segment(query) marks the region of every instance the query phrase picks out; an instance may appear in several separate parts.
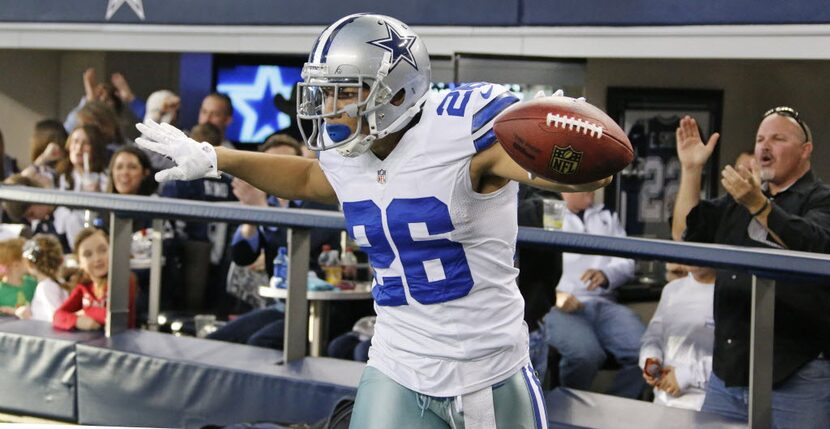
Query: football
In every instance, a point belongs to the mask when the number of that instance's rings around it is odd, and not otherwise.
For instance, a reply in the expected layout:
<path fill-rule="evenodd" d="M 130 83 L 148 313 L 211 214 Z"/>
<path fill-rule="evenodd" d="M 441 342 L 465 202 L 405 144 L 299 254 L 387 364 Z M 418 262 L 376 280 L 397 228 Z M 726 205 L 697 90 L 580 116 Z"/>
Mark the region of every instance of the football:
<path fill-rule="evenodd" d="M 582 184 L 592 182 L 615 174 L 632 162 L 634 154 L 632 146 L 624 131 L 606 113 L 582 99 L 559 96 L 548 96 L 514 104 L 496 117 L 494 124 L 495 134 L 507 153 L 521 166 L 537 176 L 565 184 Z"/>

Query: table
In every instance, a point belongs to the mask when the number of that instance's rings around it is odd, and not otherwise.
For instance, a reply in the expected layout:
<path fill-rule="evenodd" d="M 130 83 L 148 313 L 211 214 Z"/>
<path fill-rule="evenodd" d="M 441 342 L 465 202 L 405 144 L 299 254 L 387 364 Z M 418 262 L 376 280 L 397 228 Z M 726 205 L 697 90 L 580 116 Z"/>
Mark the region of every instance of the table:
<path fill-rule="evenodd" d="M 327 340 L 328 303 L 332 301 L 365 300 L 372 299 L 371 288 L 371 282 L 357 283 L 355 290 L 341 290 L 337 289 L 326 291 L 308 291 L 306 296 L 309 303 L 309 332 L 310 356 L 319 357 L 323 355 L 323 348 Z M 260 286 L 258 291 L 261 297 L 280 299 L 285 299 L 287 295 L 287 289 L 275 288 L 268 286 Z"/>

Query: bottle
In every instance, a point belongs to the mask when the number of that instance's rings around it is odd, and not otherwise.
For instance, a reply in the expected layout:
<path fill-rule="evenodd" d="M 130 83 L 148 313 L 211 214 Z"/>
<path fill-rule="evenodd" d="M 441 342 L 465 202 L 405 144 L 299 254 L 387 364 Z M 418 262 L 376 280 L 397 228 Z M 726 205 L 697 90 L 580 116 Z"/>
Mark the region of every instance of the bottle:
<path fill-rule="evenodd" d="M 280 288 L 287 288 L 288 261 L 287 250 L 285 246 L 280 246 L 278 252 L 273 261 L 273 275 L 271 279 L 271 287 Z"/>
<path fill-rule="evenodd" d="M 357 259 L 353 252 L 352 248 L 346 247 L 341 256 L 341 261 L 343 278 L 349 280 L 355 280 L 357 277 Z"/>

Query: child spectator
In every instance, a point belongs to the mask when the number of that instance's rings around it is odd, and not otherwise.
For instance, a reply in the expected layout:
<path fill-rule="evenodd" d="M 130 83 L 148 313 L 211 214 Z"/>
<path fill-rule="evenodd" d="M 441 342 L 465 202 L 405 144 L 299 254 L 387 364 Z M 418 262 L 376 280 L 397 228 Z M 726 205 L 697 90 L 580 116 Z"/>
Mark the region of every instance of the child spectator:
<path fill-rule="evenodd" d="M 83 218 L 73 215 L 72 211 L 65 207 L 58 207 L 42 204 L 35 204 L 26 202 L 6 200 L 1 203 L 6 217 L 13 222 L 24 223 L 31 227 L 33 233 L 44 233 L 56 235 L 61 241 L 65 253 L 71 252 L 70 240 L 83 228 Z M 41 188 L 45 186 L 32 178 L 18 174 L 10 177 L 2 182 L 7 185 L 16 185 Z"/>
<path fill-rule="evenodd" d="M 109 266 L 109 240 L 107 234 L 102 230 L 94 228 L 85 228 L 77 236 L 75 242 L 75 255 L 81 268 L 80 279 L 67 300 L 56 310 L 53 321 L 53 326 L 58 329 L 65 330 L 97 330 L 102 328 L 106 322 Z M 131 276 L 129 287 L 129 308 L 128 327 L 135 327 L 135 311 L 134 298 L 135 284 Z"/>
<path fill-rule="evenodd" d="M 63 253 L 61 244 L 55 236 L 47 234 L 37 234 L 23 245 L 23 256 L 27 270 L 38 282 L 31 304 L 18 310 L 17 315 L 22 319 L 31 319 L 52 322 L 56 310 L 69 296 L 68 287 L 62 281 L 59 274 L 63 261 Z"/>
<path fill-rule="evenodd" d="M 23 245 L 25 240 L 21 238 L 14 238 L 0 241 L 0 268 L 3 272 L 2 279 L 0 283 L 0 313 L 12 316 L 16 314 L 17 308 L 28 305 L 32 300 L 37 284 L 37 280 L 26 274 L 26 268 L 23 261 Z"/>
<path fill-rule="evenodd" d="M 712 370 L 714 334 L 713 306 L 715 269 L 688 266 L 689 275 L 672 281 L 664 287 L 658 307 L 643 336 L 640 354 L 640 367 L 644 369 L 643 376 L 648 384 L 655 387 L 654 403 L 695 410 L 700 410 L 704 400 L 707 383 Z"/>

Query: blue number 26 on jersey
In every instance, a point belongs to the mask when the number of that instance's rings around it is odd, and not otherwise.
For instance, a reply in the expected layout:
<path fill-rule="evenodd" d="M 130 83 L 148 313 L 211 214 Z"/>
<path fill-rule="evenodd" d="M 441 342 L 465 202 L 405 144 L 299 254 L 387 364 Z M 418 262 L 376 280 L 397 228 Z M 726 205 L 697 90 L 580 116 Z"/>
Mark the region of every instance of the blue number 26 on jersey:
<path fill-rule="evenodd" d="M 448 233 L 454 230 L 447 205 L 433 197 L 393 200 L 386 209 L 386 221 L 391 237 L 391 244 L 384 232 L 382 210 L 371 200 L 344 203 L 343 207 L 349 236 L 360 244 L 363 251 L 367 253 L 373 267 L 377 269 L 390 268 L 396 257 L 392 243 L 397 251 L 406 279 L 411 297 L 421 304 L 435 304 L 460 298 L 467 295 L 473 286 L 473 280 L 462 245 L 445 238 L 432 238 L 431 236 Z M 402 279 L 398 277 L 384 277 L 373 287 L 373 296 L 378 305 L 395 306 L 407 305 Z M 424 226 L 430 237 L 413 237 L 412 231 Z"/>

